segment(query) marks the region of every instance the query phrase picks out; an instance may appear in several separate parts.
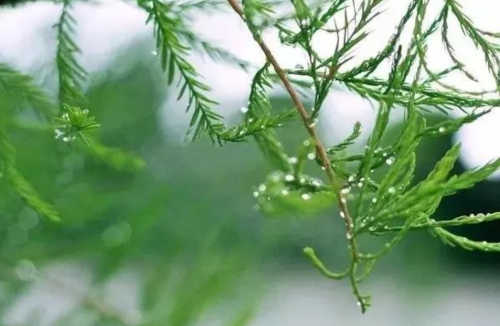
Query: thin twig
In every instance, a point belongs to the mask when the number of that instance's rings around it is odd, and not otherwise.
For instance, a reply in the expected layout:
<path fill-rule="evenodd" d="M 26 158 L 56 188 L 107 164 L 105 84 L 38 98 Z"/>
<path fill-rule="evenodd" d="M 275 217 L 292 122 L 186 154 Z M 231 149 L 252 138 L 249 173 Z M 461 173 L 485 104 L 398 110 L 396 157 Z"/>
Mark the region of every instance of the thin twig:
<path fill-rule="evenodd" d="M 254 38 L 264 53 L 267 59 L 273 67 L 291 98 L 299 114 L 308 133 L 315 144 L 317 155 L 321 162 L 336 195 L 341 214 L 343 217 L 347 233 L 347 237 L 350 244 L 351 252 L 353 261 L 357 262 L 359 258 L 359 254 L 356 241 L 354 237 L 353 222 L 348 209 L 345 196 L 341 190 L 341 183 L 338 179 L 334 171 L 330 162 L 325 148 L 318 136 L 314 124 L 311 120 L 307 111 L 302 103 L 298 94 L 288 79 L 286 74 L 265 42 L 260 38 L 254 36 Z M 235 12 L 246 22 L 243 10 L 235 0 L 228 0 L 228 2 Z"/>

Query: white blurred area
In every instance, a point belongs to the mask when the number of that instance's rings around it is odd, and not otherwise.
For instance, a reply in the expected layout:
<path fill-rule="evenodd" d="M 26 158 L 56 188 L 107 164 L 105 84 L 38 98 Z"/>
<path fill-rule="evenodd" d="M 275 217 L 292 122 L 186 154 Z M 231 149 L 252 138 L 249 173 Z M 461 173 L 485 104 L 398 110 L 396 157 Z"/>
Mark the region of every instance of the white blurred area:
<path fill-rule="evenodd" d="M 141 60 L 157 65 L 152 54 L 153 49 L 152 28 L 145 25 L 146 15 L 132 4 L 123 1 L 107 0 L 98 2 L 76 3 L 73 12 L 78 23 L 76 39 L 82 50 L 81 63 L 89 71 L 91 83 L 99 83 L 102 79 L 122 76 Z M 34 76 L 38 82 L 54 94 L 57 86 L 54 57 L 56 43 L 54 26 L 60 13 L 60 6 L 50 2 L 35 2 L 13 9 L 0 8 L 0 61 L 10 63 L 22 71 Z M 192 62 L 213 90 L 213 97 L 222 104 L 216 109 L 231 122 L 241 119 L 240 109 L 246 103 L 252 76 L 232 66 L 218 64 L 194 54 Z M 368 102 L 350 93 L 336 90 L 329 96 L 321 113 L 318 127 L 326 144 L 335 143 L 348 134 L 356 121 L 362 122 L 365 139 L 373 125 L 375 111 Z M 210 14 L 201 13 L 195 20 L 195 29 L 224 48 L 259 67 L 265 59 L 245 27 L 235 15 L 229 12 Z M 496 141 L 500 136 L 500 128 L 494 128 L 500 121 L 500 115 L 493 113 L 460 131 L 455 139 L 463 143 L 462 160 L 467 167 L 474 167 L 500 156 L 500 148 Z M 354 63 L 375 54 L 392 34 L 402 12 L 410 1 L 386 0 L 384 14 L 374 21 L 369 29 L 372 34 L 358 49 Z M 172 95 L 173 90 L 166 87 L 165 95 L 166 99 L 159 112 L 166 134 L 174 139 L 183 140 L 189 121 L 189 114 L 180 109 L 185 102 L 177 103 Z M 494 86 L 488 77 L 481 54 L 458 32 L 452 35 L 453 45 L 460 58 L 484 81 L 479 88 L 488 89 Z M 500 8 L 500 2 L 489 0 L 463 1 L 464 10 L 484 29 L 494 31 L 500 30 L 500 22 L 495 14 Z M 276 34 L 266 35 L 267 41 L 284 67 L 291 68 L 298 64 L 306 65 L 305 54 L 297 49 L 281 46 Z M 443 69 L 449 66 L 440 40 L 434 37 L 431 41 L 428 55 L 431 68 Z M 328 55 L 334 49 L 335 43 L 334 37 L 326 32 L 317 36 L 315 41 L 319 55 Z M 462 87 L 472 87 L 465 78 L 455 78 L 447 82 Z M 435 11 L 440 8 L 440 1 L 430 1 L 430 10 Z M 402 37 L 402 44 L 409 38 L 408 34 Z M 274 93 L 283 91 L 278 87 Z M 500 178 L 499 173 L 492 178 Z"/>
<path fill-rule="evenodd" d="M 264 309 L 252 326 L 279 325 L 332 325 L 332 320 L 341 325 L 361 325 L 369 321 L 373 324 L 394 325 L 441 325 L 451 321 L 447 317 L 454 314 L 453 326 L 465 326 L 495 320 L 497 306 L 485 293 L 490 293 L 493 282 L 479 281 L 468 287 L 456 280 L 447 280 L 452 285 L 449 293 L 432 294 L 442 297 L 441 306 L 433 305 L 436 311 L 420 315 L 410 307 L 413 301 L 407 291 L 387 280 L 377 285 L 375 306 L 367 318 L 360 317 L 347 288 L 341 289 L 337 282 L 335 289 L 300 279 L 277 285 L 267 303 L 274 309 Z M 152 29 L 145 25 L 146 15 L 130 4 L 116 0 L 75 4 L 74 14 L 78 24 L 76 39 L 82 50 L 81 62 L 88 71 L 92 83 L 124 75 L 138 62 L 149 62 L 154 65 Z M 54 25 L 60 13 L 60 5 L 48 2 L 35 2 L 13 9 L 0 8 L 0 62 L 6 62 L 35 77 L 38 82 L 54 94 L 57 86 L 54 57 L 56 46 Z M 365 137 L 369 134 L 376 112 L 368 102 L 347 92 L 335 91 L 329 97 L 321 113 L 318 127 L 325 142 L 330 145 L 347 135 L 356 121 L 362 122 Z M 246 103 L 252 76 L 230 66 L 216 64 L 198 56 L 193 56 L 192 61 L 212 88 L 214 96 L 222 104 L 217 108 L 230 122 L 241 118 L 240 108 Z M 258 66 L 262 64 L 264 59 L 259 49 L 252 41 L 249 33 L 233 13 L 202 15 L 196 19 L 195 29 L 234 53 Z M 456 140 L 463 143 L 462 162 L 469 167 L 475 167 L 500 156 L 500 112 L 494 110 L 491 114 L 466 127 L 456 135 Z M 401 0 L 386 0 L 386 13 L 371 25 L 372 36 L 358 50 L 360 58 L 375 54 L 394 31 L 394 27 L 408 2 Z M 182 141 L 190 118 L 171 94 L 174 90 L 165 88 L 165 103 L 159 109 L 160 122 L 164 127 L 166 134 Z M 492 0 L 461 1 L 465 10 L 485 30 L 500 31 L 500 1 Z M 47 285 L 36 285 L 26 298 L 22 298 L 23 309 L 12 312 L 5 321 L 9 325 L 17 325 L 27 321 L 29 309 L 42 311 L 47 305 L 47 298 L 39 295 L 47 291 Z M 482 57 L 459 33 L 454 38 L 455 48 L 461 59 L 482 76 L 485 76 Z M 298 50 L 280 46 L 276 35 L 265 36 L 283 66 L 291 68 L 298 64 L 306 65 L 305 55 Z M 52 303 L 41 325 L 47 325 L 79 302 L 68 298 L 68 293 L 50 290 Z M 439 40 L 432 40 L 429 55 L 432 69 L 446 68 L 448 63 L 443 55 L 442 46 Z M 318 35 L 317 43 L 318 51 L 324 55 L 331 52 L 336 43 L 328 34 Z M 78 274 L 83 289 L 91 283 L 87 271 L 68 271 Z M 466 80 L 452 80 L 453 85 L 469 87 Z M 484 89 L 492 86 L 485 77 Z M 127 275 L 122 286 L 132 282 Z M 443 2 L 438 0 L 430 3 L 438 6 Z M 36 305 L 29 296 L 39 298 Z M 416 318 L 414 322 L 408 320 L 408 314 Z M 61 275 L 66 271 L 54 271 L 55 275 Z M 341 305 L 352 301 L 352 306 L 346 307 Z M 500 173 L 492 177 L 500 180 Z M 128 302 L 127 310 L 134 310 Z M 56 305 L 60 309 L 52 311 Z M 276 88 L 275 93 L 283 92 Z"/>

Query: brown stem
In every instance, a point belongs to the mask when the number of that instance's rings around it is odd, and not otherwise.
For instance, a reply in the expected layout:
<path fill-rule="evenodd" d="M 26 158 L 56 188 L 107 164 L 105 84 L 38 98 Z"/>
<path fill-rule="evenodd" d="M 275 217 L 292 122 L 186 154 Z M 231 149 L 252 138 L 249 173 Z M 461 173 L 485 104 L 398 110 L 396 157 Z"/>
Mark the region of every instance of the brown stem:
<path fill-rule="evenodd" d="M 353 261 L 357 262 L 359 258 L 359 254 L 356 242 L 354 236 L 354 230 L 352 217 L 350 216 L 345 197 L 341 190 L 341 185 L 334 171 L 327 155 L 326 149 L 319 139 L 314 125 L 311 120 L 307 111 L 301 101 L 299 96 L 288 79 L 286 73 L 279 64 L 275 57 L 265 42 L 260 38 L 254 37 L 254 38 L 279 77 L 291 98 L 298 112 L 302 119 L 304 125 L 315 144 L 317 155 L 321 162 L 336 195 L 339 207 L 344 220 L 348 240 L 350 244 L 351 252 Z M 228 2 L 235 12 L 246 22 L 243 10 L 235 0 L 228 0 Z M 336 69 L 331 69 L 334 73 Z"/>

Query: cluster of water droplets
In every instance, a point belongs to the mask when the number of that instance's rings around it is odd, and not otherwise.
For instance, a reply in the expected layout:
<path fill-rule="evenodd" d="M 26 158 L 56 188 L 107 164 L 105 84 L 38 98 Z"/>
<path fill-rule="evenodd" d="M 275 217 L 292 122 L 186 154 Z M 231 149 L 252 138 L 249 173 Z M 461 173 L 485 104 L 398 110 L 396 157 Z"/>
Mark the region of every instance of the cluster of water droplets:
<path fill-rule="evenodd" d="M 56 139 L 60 139 L 64 142 L 70 142 L 75 140 L 75 135 L 71 135 L 71 123 L 70 118 L 68 113 L 64 113 L 61 117 L 63 121 L 67 122 L 67 124 L 54 129 L 55 136 L 53 137 Z"/>
<path fill-rule="evenodd" d="M 60 118 L 60 122 L 62 122 L 62 125 L 57 126 L 54 130 L 54 138 L 56 139 L 60 139 L 64 142 L 68 143 L 74 141 L 76 138 L 76 133 L 73 126 L 70 115 L 66 112 L 62 114 Z M 81 111 L 82 114 L 87 115 L 89 114 L 89 110 L 85 109 Z"/>

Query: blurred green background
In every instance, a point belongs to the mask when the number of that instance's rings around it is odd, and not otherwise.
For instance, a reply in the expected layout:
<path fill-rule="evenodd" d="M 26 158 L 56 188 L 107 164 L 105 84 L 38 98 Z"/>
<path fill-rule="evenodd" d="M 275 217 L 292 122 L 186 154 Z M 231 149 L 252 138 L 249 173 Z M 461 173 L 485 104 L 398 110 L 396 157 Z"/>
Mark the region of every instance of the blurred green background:
<path fill-rule="evenodd" d="M 389 325 L 439 325 L 454 319 L 456 325 L 470 325 L 460 309 L 475 301 L 480 311 L 473 320 L 489 326 L 500 299 L 489 292 L 497 288 L 498 255 L 465 252 L 446 247 L 424 232 L 415 232 L 377 266 L 366 287 L 374 296 L 374 308 L 365 316 L 361 316 L 347 283 L 325 281 L 309 264 L 302 254 L 303 246 L 313 246 L 332 269 L 342 269 L 347 260 L 342 226 L 333 207 L 317 217 L 267 218 L 254 209 L 253 190 L 270 170 L 255 144 L 249 143 L 216 147 L 206 140 L 184 145 L 168 137 L 162 129 L 158 111 L 164 98 L 164 86 L 155 79 L 150 65 L 140 65 L 124 76 L 110 79 L 88 90 L 89 107 L 102 125 L 99 136 L 102 143 L 136 153 L 145 160 L 146 166 L 140 173 L 118 171 L 94 160 L 74 146 L 54 141 L 52 133 L 17 129 L 12 135 L 18 151 L 20 169 L 46 199 L 55 204 L 63 220 L 58 224 L 39 219 L 0 178 L 0 315 L 5 325 L 233 325 L 346 325 L 380 324 Z M 485 182 L 445 201 L 436 216 L 446 218 L 477 212 L 485 213 L 500 210 L 498 183 Z M 420 150 L 418 177 L 424 176 L 452 143 L 451 139 L 441 138 L 425 143 Z M 498 222 L 459 231 L 473 238 L 500 241 Z M 286 147 L 292 153 L 304 136 L 293 127 L 279 131 Z M 118 284 L 111 295 L 107 289 L 111 283 Z M 285 105 L 285 99 L 274 99 L 276 106 Z"/>

